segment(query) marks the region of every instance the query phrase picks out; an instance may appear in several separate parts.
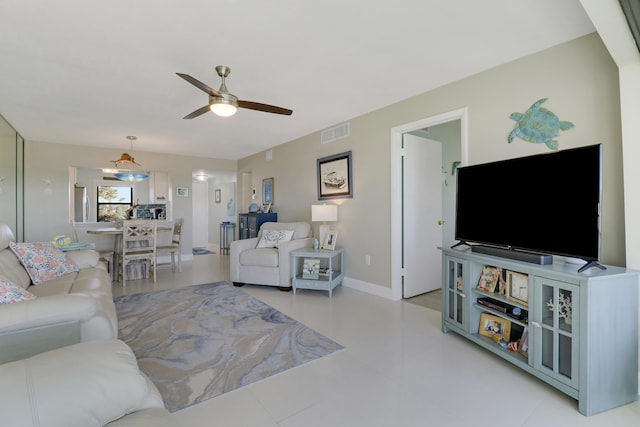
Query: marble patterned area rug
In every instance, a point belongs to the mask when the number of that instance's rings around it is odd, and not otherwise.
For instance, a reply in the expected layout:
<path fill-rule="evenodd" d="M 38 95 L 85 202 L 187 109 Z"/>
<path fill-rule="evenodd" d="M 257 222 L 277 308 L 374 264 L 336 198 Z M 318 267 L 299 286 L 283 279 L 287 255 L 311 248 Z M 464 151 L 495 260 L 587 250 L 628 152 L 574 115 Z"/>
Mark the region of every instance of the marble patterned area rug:
<path fill-rule="evenodd" d="M 173 412 L 341 350 L 342 346 L 226 282 L 213 283 L 116 297 L 115 301 L 119 323 L 119 338 L 128 344 L 135 354 L 140 368 L 157 386 L 169 411 Z"/>

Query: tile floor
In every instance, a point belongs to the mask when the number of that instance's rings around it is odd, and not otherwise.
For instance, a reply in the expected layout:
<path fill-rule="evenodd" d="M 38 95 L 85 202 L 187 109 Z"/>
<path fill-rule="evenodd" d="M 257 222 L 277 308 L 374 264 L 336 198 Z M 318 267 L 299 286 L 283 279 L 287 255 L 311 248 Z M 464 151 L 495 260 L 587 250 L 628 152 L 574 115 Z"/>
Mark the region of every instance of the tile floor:
<path fill-rule="evenodd" d="M 340 286 L 330 300 L 326 292 L 301 290 L 294 296 L 274 288 L 246 285 L 243 290 L 342 344 L 345 350 L 172 414 L 179 426 L 264 427 L 416 427 L 481 426 L 501 427 L 640 426 L 640 403 L 637 402 L 586 418 L 577 411 L 577 402 L 455 334 L 443 334 L 440 329 L 440 312 L 404 301 L 392 301 Z M 183 273 L 172 272 L 170 267 L 159 267 L 157 284 L 150 279 L 127 282 L 126 294 L 229 279 L 228 257 L 215 254 L 195 256 L 193 261 L 183 262 Z M 114 295 L 125 293 L 118 283 L 114 283 Z"/>

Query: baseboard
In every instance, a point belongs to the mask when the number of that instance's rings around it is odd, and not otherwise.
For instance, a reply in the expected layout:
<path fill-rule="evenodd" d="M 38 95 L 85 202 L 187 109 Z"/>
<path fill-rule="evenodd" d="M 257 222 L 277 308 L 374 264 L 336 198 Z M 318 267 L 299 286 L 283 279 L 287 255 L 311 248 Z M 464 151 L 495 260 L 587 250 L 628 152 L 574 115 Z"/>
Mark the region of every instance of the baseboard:
<path fill-rule="evenodd" d="M 384 298 L 388 299 L 392 299 L 391 288 L 389 288 L 371 283 L 347 277 L 343 278 L 343 286 L 351 288 L 367 293 Z"/>

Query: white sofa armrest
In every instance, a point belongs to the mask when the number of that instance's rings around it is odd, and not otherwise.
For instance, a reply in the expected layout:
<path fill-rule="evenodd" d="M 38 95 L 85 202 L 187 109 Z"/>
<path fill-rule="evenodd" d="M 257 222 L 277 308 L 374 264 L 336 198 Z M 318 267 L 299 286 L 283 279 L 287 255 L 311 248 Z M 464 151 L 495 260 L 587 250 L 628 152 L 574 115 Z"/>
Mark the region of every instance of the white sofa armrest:
<path fill-rule="evenodd" d="M 258 243 L 258 238 L 251 238 L 247 239 L 232 241 L 230 244 L 229 258 L 230 262 L 230 278 L 232 282 L 238 282 L 240 275 L 240 264 L 239 259 L 240 253 L 246 250 L 251 249 L 256 247 Z"/>
<path fill-rule="evenodd" d="M 0 306 L 0 333 L 11 332 L 73 321 L 85 321 L 93 317 L 98 309 L 98 303 L 96 299 L 89 296 L 77 294 L 68 294 L 64 295 L 54 295 L 16 303 Z"/>
<path fill-rule="evenodd" d="M 162 401 L 156 398 L 154 404 L 148 399 L 149 389 L 148 382 L 139 370 L 135 356 L 129 347 L 121 341 L 113 339 L 82 343 L 60 348 L 25 359 L 0 365 L 0 376 L 11 387 L 0 387 L 0 410 L 3 415 L 3 425 L 20 426 L 34 425 L 43 426 L 102 426 L 135 412 L 152 407 L 163 409 Z"/>
<path fill-rule="evenodd" d="M 291 252 L 299 249 L 311 247 L 313 246 L 313 238 L 305 238 L 301 239 L 297 239 L 281 243 L 278 247 L 279 283 L 279 287 L 292 287 L 292 265 Z"/>
<path fill-rule="evenodd" d="M 69 251 L 64 254 L 75 262 L 79 269 L 96 268 L 94 267 L 103 268 L 99 266 L 100 262 L 100 255 L 97 251 L 88 249 L 89 250 L 79 250 Z"/>

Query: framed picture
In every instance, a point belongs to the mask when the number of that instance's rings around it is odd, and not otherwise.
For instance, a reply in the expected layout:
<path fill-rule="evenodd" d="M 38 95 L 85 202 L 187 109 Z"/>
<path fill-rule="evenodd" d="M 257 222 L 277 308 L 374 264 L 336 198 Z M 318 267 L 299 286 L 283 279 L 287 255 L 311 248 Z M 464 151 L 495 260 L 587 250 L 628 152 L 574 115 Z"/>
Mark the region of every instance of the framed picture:
<path fill-rule="evenodd" d="M 510 338 L 511 326 L 511 322 L 498 316 L 496 316 L 486 313 L 481 313 L 479 328 L 479 334 L 485 336 L 493 338 L 496 335 L 501 335 L 508 342 Z"/>
<path fill-rule="evenodd" d="M 476 289 L 482 290 L 488 292 L 494 292 L 499 279 L 500 278 L 501 270 L 500 268 L 489 266 L 484 266 Z"/>
<path fill-rule="evenodd" d="M 352 153 L 349 151 L 342 153 L 322 158 L 317 160 L 317 171 L 318 199 L 321 200 L 336 198 L 353 198 L 352 157 Z"/>
<path fill-rule="evenodd" d="M 215 192 L 215 203 L 221 203 L 221 189 L 216 189 Z"/>
<path fill-rule="evenodd" d="M 305 258 L 303 263 L 303 267 L 302 278 L 305 279 L 318 279 L 320 272 L 320 259 L 316 258 Z"/>
<path fill-rule="evenodd" d="M 514 301 L 528 307 L 529 280 L 528 275 L 512 271 L 507 271 L 506 278 L 506 297 L 510 300 Z"/>
<path fill-rule="evenodd" d="M 322 249 L 333 250 L 335 249 L 338 233 L 337 231 L 331 230 L 326 236 L 324 241 L 322 245 Z"/>
<path fill-rule="evenodd" d="M 269 204 L 269 205 L 273 203 L 274 195 L 274 178 L 267 178 L 263 179 L 262 190 L 262 200 L 263 204 Z"/>
<path fill-rule="evenodd" d="M 189 193 L 189 191 L 188 187 L 177 187 L 176 190 L 176 195 L 180 197 L 188 197 Z"/>

